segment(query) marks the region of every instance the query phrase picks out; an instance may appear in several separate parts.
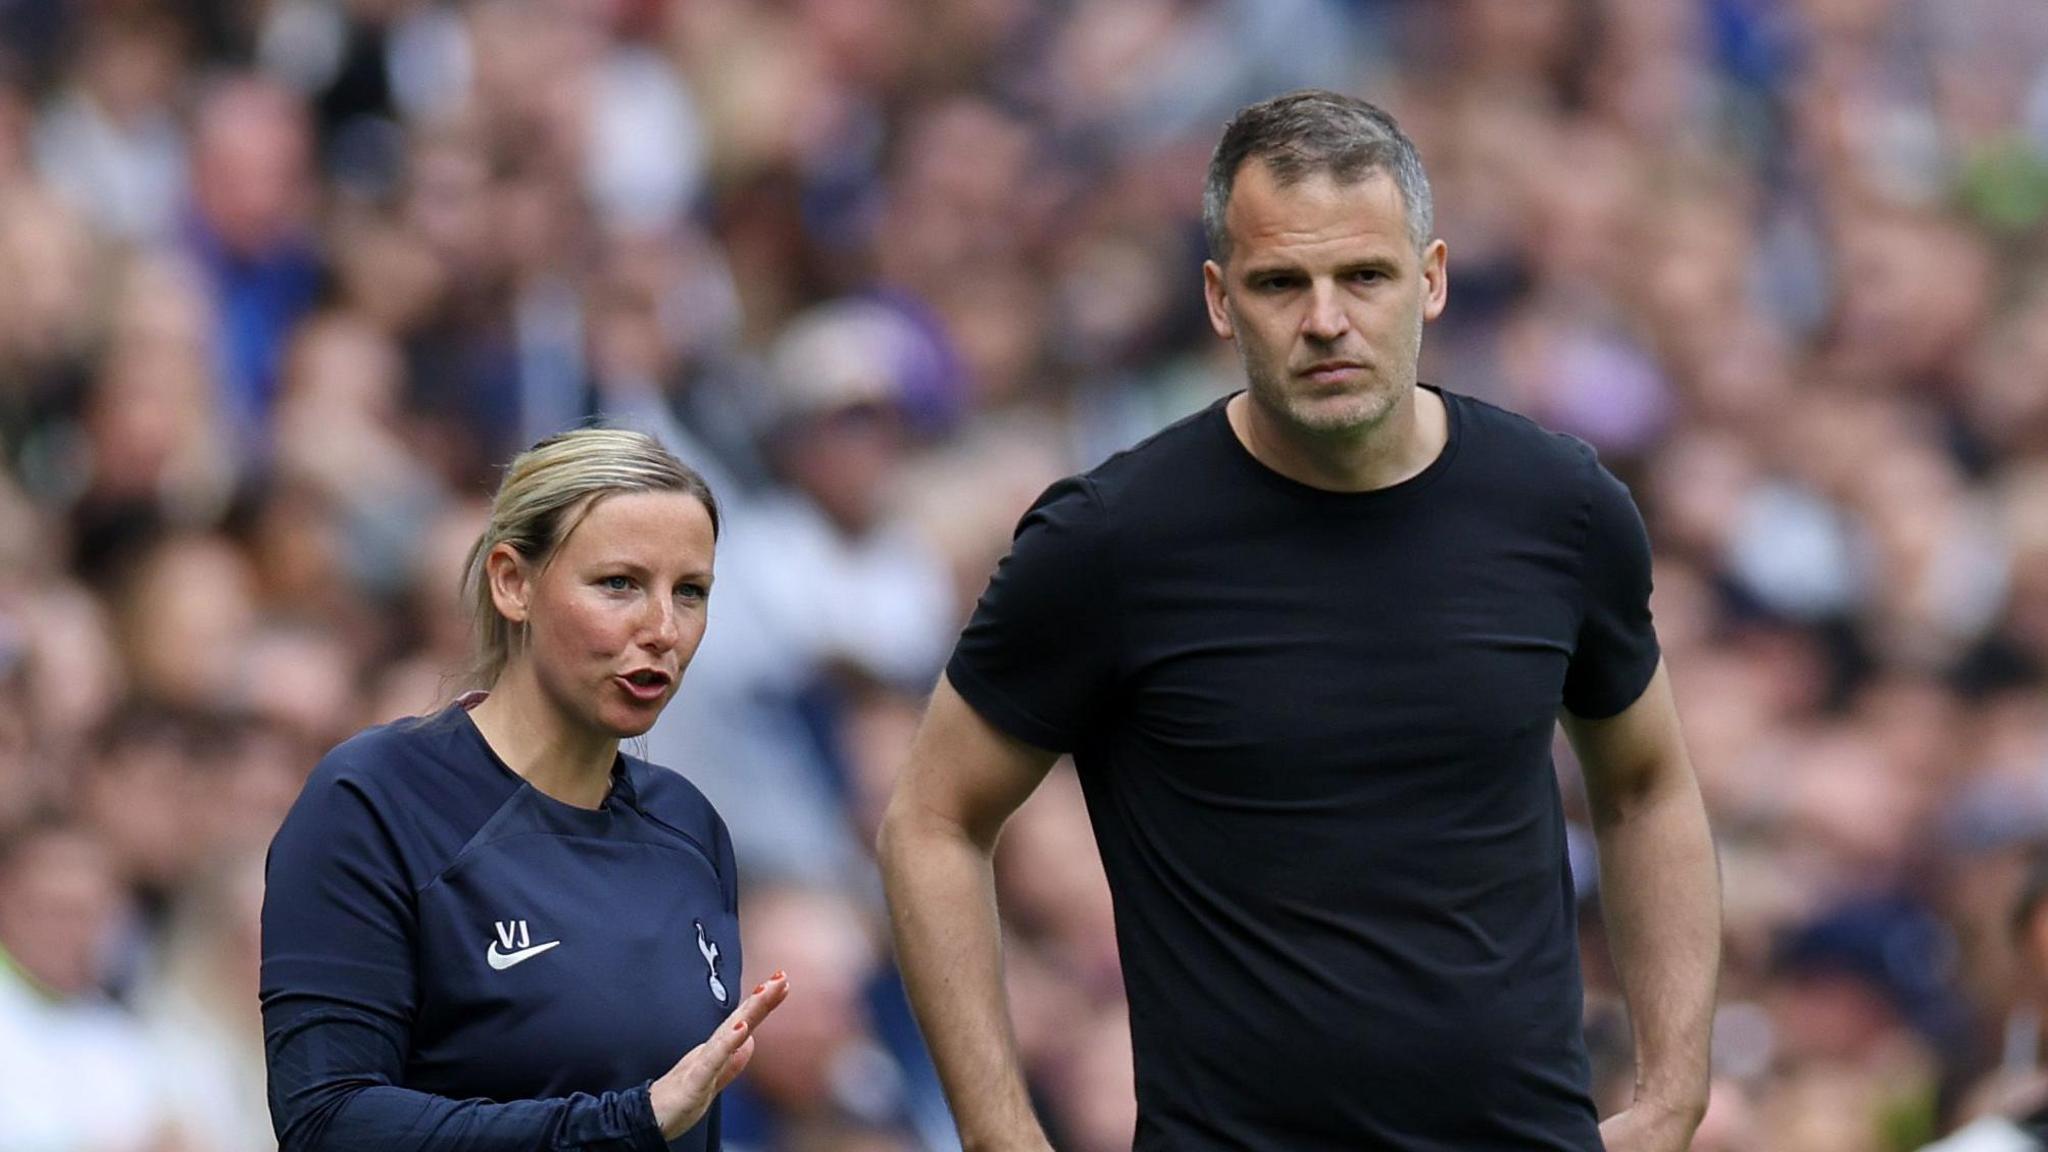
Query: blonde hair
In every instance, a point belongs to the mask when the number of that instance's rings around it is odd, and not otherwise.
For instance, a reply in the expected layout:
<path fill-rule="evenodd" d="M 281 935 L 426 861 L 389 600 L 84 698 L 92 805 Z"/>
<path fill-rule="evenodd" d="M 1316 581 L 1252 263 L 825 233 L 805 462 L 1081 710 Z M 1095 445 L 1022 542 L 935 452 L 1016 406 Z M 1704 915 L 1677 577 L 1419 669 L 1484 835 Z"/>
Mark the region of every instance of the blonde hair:
<path fill-rule="evenodd" d="M 499 678 L 513 653 L 520 630 L 499 612 L 491 594 L 486 561 L 497 545 L 508 544 L 527 562 L 543 569 L 561 543 L 601 499 L 623 492 L 674 491 L 696 498 L 710 516 L 714 542 L 721 523 L 716 499 L 703 478 L 649 435 L 634 431 L 605 428 L 580 428 L 545 438 L 510 463 L 493 500 L 489 522 L 465 559 L 463 594 L 471 600 L 478 653 L 469 678 L 473 686 L 488 688 Z"/>

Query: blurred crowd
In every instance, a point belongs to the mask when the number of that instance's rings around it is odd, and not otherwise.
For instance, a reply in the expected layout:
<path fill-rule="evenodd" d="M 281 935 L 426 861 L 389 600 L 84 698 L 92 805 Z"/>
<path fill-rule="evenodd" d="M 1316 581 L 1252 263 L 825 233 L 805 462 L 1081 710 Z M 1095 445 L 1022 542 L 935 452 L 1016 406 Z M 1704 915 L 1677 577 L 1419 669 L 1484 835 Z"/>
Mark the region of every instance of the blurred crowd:
<path fill-rule="evenodd" d="M 695 779 L 727 815 L 741 854 L 746 959 L 793 973 L 795 990 L 727 1104 L 727 1140 L 743 1152 L 932 1152 L 957 1146 L 888 958 L 870 835 L 928 689 L 1020 513 L 1040 488 L 1239 386 L 1235 354 L 1206 330 L 1199 292 L 1201 172 L 1235 107 L 1294 86 L 1338 87 L 1385 103 L 1422 147 L 1451 255 L 1451 307 L 1426 341 L 1423 377 L 1585 437 L 1633 488 L 1657 544 L 1655 611 L 1722 851 L 1728 928 L 1712 1102 L 1699 1150 L 1903 1152 L 2038 1091 L 2048 960 L 2015 948 L 2011 909 L 2030 855 L 2048 843 L 2048 8 L 2029 0 L 0 0 L 0 1152 L 255 1152 L 271 1143 L 255 991 L 264 846 L 318 755 L 357 727 L 439 707 L 470 684 L 459 570 L 500 464 L 540 435 L 594 418 L 653 430 L 710 477 L 728 511 L 710 631 L 677 701 L 639 750 Z M 1016 818 L 998 853 L 1012 1003 L 1034 1091 L 1063 1151 L 1127 1149 L 1135 1110 L 1112 918 L 1077 784 L 1062 768 Z M 1605 951 L 1579 785 L 1563 745 L 1559 776 L 1574 823 L 1597 1095 L 1604 1111 L 1628 1099 L 1629 1034 Z"/>

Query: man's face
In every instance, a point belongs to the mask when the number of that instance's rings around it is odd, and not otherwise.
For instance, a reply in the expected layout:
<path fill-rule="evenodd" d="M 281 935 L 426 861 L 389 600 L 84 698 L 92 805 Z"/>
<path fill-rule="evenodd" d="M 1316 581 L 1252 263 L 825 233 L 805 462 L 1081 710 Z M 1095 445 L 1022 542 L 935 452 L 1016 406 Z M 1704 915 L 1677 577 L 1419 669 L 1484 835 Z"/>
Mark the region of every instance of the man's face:
<path fill-rule="evenodd" d="M 1283 188 L 1262 160 L 1245 164 L 1236 176 L 1225 220 L 1231 243 L 1227 264 L 1204 263 L 1205 293 L 1213 329 L 1237 345 L 1254 401 L 1268 414 L 1301 431 L 1318 435 L 1353 435 L 1378 425 L 1415 383 L 1423 323 L 1440 315 L 1446 298 L 1445 245 L 1435 239 L 1419 254 L 1408 236 L 1405 206 L 1393 179 L 1380 173 L 1349 184 L 1319 173 Z"/>
<path fill-rule="evenodd" d="M 64 997 L 87 993 L 102 976 L 102 960 L 125 911 L 126 896 L 104 847 L 84 834 L 69 830 L 38 834 L 33 842 L 18 849 L 15 859 L 0 876 L 0 945 L 31 978 Z"/>

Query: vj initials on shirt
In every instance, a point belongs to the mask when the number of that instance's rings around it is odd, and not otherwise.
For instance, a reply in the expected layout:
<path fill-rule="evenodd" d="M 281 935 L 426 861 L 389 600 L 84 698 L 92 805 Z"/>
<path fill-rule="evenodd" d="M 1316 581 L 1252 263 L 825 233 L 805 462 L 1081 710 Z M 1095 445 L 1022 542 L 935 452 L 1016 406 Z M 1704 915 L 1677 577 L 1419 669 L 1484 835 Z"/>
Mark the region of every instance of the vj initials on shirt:
<path fill-rule="evenodd" d="M 532 944 L 527 920 L 521 919 L 514 921 L 494 921 L 497 937 L 487 950 L 487 961 L 492 969 L 502 971 L 558 946 L 559 940 L 550 941 L 537 945 Z"/>

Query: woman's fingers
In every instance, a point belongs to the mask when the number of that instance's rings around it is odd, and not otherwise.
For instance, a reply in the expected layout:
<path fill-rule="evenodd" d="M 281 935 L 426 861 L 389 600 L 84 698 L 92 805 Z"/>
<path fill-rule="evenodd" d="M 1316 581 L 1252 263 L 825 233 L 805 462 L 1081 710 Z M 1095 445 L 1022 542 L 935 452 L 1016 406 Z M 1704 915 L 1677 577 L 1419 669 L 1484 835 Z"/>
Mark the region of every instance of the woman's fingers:
<path fill-rule="evenodd" d="M 670 1071 L 650 1085 L 650 1101 L 664 1137 L 671 1140 L 697 1123 L 707 1111 L 717 1094 L 730 1084 L 750 1062 L 754 1053 L 753 1032 L 788 995 L 787 977 L 780 971 L 755 988 L 704 1042 L 691 1050 Z"/>
<path fill-rule="evenodd" d="M 707 1040 L 685 1060 L 690 1065 L 687 1078 L 692 1087 L 714 1093 L 730 1082 L 751 1058 L 753 1030 L 788 996 L 787 976 L 779 972 L 752 991 Z"/>
<path fill-rule="evenodd" d="M 789 989 L 787 978 L 783 972 L 778 971 L 749 994 L 727 1019 L 727 1027 L 736 1022 L 743 1022 L 749 1032 L 760 1024 L 787 997 Z"/>
<path fill-rule="evenodd" d="M 727 1061 L 714 1086 L 714 1092 L 721 1092 L 727 1087 L 740 1075 L 751 1060 L 755 1049 L 754 1041 L 750 1033 Z"/>

